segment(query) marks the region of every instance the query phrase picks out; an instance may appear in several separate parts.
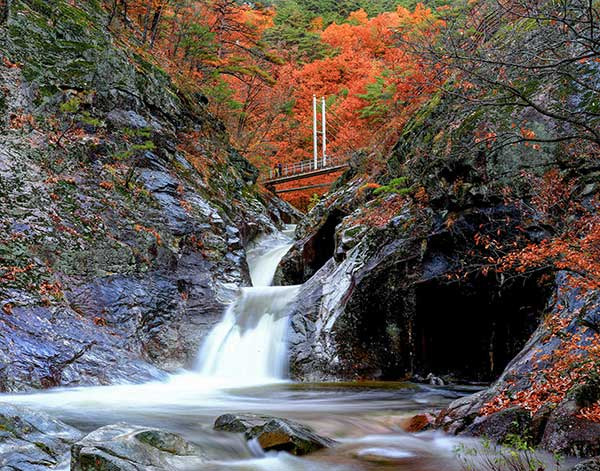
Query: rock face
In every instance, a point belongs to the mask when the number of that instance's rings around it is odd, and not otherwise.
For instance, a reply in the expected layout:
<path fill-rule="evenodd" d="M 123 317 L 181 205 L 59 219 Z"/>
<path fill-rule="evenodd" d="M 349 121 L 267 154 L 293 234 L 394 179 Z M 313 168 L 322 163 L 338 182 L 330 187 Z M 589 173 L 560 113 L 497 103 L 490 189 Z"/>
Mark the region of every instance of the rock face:
<path fill-rule="evenodd" d="M 118 471 L 190 469 L 201 469 L 205 457 L 201 448 L 184 440 L 180 435 L 156 429 L 134 426 L 126 424 L 117 424 L 103 427 L 86 436 L 71 447 L 71 471 Z"/>
<path fill-rule="evenodd" d="M 250 414 L 227 414 L 217 418 L 214 426 L 215 430 L 230 432 L 243 433 L 247 440 L 257 440 L 261 447 L 266 451 L 270 450 L 285 451 L 295 455 L 304 455 L 336 444 L 333 440 L 315 434 L 310 428 L 290 420 L 273 417 Z"/>
<path fill-rule="evenodd" d="M 559 404 L 549 401 L 533 414 L 516 406 L 511 407 L 508 398 L 530 393 L 540 379 L 562 359 L 565 339 L 574 338 L 582 349 L 595 342 L 598 334 L 596 327 L 590 329 L 591 321 L 596 318 L 600 303 L 596 292 L 583 296 L 577 290 L 569 289 L 566 283 L 566 274 L 559 274 L 557 282 L 558 287 L 551 314 L 547 319 L 555 319 L 554 323 L 543 322 L 520 353 L 511 362 L 500 377 L 490 388 L 475 395 L 457 400 L 438 417 L 438 425 L 450 433 L 463 433 L 489 437 L 501 442 L 510 434 L 517 434 L 526 438 L 533 444 L 555 453 L 589 457 L 600 454 L 600 424 L 581 417 L 581 410 L 600 401 L 600 387 L 591 370 L 587 382 L 576 383 Z M 489 413 L 483 406 L 505 403 L 505 409 Z M 557 323 L 561 325 L 561 329 L 557 329 Z"/>
<path fill-rule="evenodd" d="M 573 471 L 600 471 L 600 458 L 594 458 L 589 460 L 583 461 L 583 462 L 576 465 L 572 470 Z"/>
<path fill-rule="evenodd" d="M 420 208 L 407 204 L 397 208 L 394 215 L 381 223 L 373 224 L 362 215 L 379 211 L 374 204 L 360 202 L 366 193 L 353 184 L 344 187 L 315 209 L 317 215 L 323 213 L 312 232 L 300 225 L 297 231 L 300 240 L 283 261 L 280 270 L 282 279 L 300 281 L 306 276 L 306 261 L 307 254 L 306 243 L 316 236 L 335 214 L 348 214 L 350 194 L 354 195 L 355 210 L 340 220 L 330 234 L 331 256 L 303 286 L 292 316 L 291 344 L 291 371 L 295 378 L 311 381 L 370 378 L 395 379 L 427 374 L 450 375 L 466 380 L 490 381 L 499 375 L 504 367 L 519 350 L 533 331 L 548 299 L 546 288 L 537 284 L 535 278 L 502 285 L 495 278 L 475 277 L 459 281 L 448 280 L 468 258 L 469 243 L 483 221 L 511 215 L 516 222 L 519 214 L 511 214 L 512 209 L 502 205 L 473 208 L 456 214 L 454 225 L 449 228 L 444 222 L 444 212 L 433 208 Z M 393 196 L 384 202 L 372 201 L 381 205 L 395 204 Z"/>
<path fill-rule="evenodd" d="M 70 445 L 83 436 L 81 432 L 45 414 L 6 404 L 0 404 L 0 468 L 21 471 L 43 471 L 68 462 Z"/>
<path fill-rule="evenodd" d="M 243 246 L 260 232 L 269 232 L 298 216 L 283 202 L 260 195 L 253 186 L 258 172 L 229 146 L 221 126 L 191 97 L 181 93 L 162 70 L 117 45 L 105 27 L 107 19 L 95 2 L 7 2 L 8 14 L 0 29 L 0 83 L 0 214 L 0 376 L 0 391 L 15 391 L 64 385 L 105 384 L 117 381 L 142 381 L 163 376 L 164 371 L 191 365 L 202 338 L 220 317 L 224 306 L 235 294 L 235 286 L 250 282 Z"/>

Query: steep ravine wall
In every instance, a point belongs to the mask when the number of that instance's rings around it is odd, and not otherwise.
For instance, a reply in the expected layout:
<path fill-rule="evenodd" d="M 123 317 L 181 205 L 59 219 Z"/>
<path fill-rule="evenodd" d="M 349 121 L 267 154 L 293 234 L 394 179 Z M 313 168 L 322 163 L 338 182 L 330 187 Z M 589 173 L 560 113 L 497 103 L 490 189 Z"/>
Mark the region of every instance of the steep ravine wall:
<path fill-rule="evenodd" d="M 385 165 L 373 172 L 380 155 L 355 156 L 350 169 L 298 226 L 297 242 L 280 264 L 279 279 L 284 283 L 304 283 L 300 302 L 293 311 L 290 339 L 292 375 L 301 381 L 418 378 L 432 373 L 448 380 L 493 383 L 479 395 L 460 400 L 440 415 L 437 425 L 452 433 L 468 433 L 503 440 L 513 434 L 553 452 L 591 457 L 600 454 L 599 422 L 588 412 L 600 399 L 598 354 L 597 292 L 577 293 L 565 281 L 565 275 L 550 263 L 535 270 L 506 273 L 486 261 L 498 259 L 509 248 L 523 247 L 555 238 L 560 221 L 553 226 L 530 204 L 536 196 L 553 191 L 540 185 L 551 169 L 556 182 L 568 182 L 567 201 L 582 208 L 597 208 L 600 155 L 594 145 L 561 145 L 562 136 L 571 131 L 570 123 L 541 115 L 531 107 L 476 106 L 458 98 L 451 87 L 450 94 L 440 91 L 407 122 L 394 149 L 385 158 Z M 546 406 L 537 411 L 526 399 L 546 369 L 561 371 L 561 354 L 550 353 L 567 338 L 571 353 L 581 354 L 590 374 L 563 390 L 538 396 Z M 542 100 L 556 93 L 572 104 L 574 113 L 581 113 L 587 103 L 570 84 L 537 77 L 523 84 L 532 97 Z M 519 129 L 518 122 L 549 141 L 543 145 L 495 145 L 476 136 L 493 125 L 505 130 Z M 508 36 L 519 55 L 526 57 L 536 28 L 514 28 L 505 17 L 500 29 L 500 42 Z M 598 67 L 583 63 L 582 75 L 597 81 Z M 498 243 L 497 254 L 487 249 L 481 238 Z"/>
<path fill-rule="evenodd" d="M 0 31 L 0 391 L 147 380 L 183 366 L 190 366 L 201 340 L 221 315 L 224 304 L 231 300 L 236 286 L 250 282 L 243 246 L 259 232 L 269 232 L 298 216 L 289 206 L 255 188 L 257 171 L 231 148 L 219 122 L 210 116 L 198 99 L 178 91 L 164 72 L 140 57 L 105 29 L 106 19 L 98 2 L 15 0 Z"/>
<path fill-rule="evenodd" d="M 301 379 L 340 380 L 365 378 L 400 379 L 425 376 L 430 373 L 464 381 L 486 382 L 495 379 L 532 334 L 546 306 L 551 288 L 537 283 L 541 275 L 508 283 L 501 283 L 498 277 L 472 276 L 462 280 L 449 279 L 457 270 L 478 226 L 479 218 L 492 208 L 465 211 L 451 230 L 442 224 L 438 214 L 431 208 L 415 210 L 407 206 L 382 228 L 356 225 L 348 215 L 330 235 L 334 246 L 330 259 L 305 281 L 299 303 L 292 318 L 292 373 Z M 317 262 L 304 247 L 321 234 L 328 223 L 322 222 L 321 228 L 303 235 L 281 264 L 280 279 L 298 281 L 307 275 L 302 267 Z M 341 209 L 335 208 L 332 217 L 338 219 Z M 493 210 L 500 212 L 507 209 L 500 206 Z M 338 195 L 342 202 L 348 196 Z M 327 215 L 321 221 L 332 221 Z M 355 191 L 351 185 L 345 191 Z"/>

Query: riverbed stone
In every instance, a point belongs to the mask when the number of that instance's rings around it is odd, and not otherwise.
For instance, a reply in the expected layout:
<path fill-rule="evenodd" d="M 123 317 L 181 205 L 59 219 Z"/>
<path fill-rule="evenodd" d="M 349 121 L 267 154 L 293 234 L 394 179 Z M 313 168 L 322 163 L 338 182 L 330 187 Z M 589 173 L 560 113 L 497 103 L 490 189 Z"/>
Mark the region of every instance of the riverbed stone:
<path fill-rule="evenodd" d="M 504 443 L 512 436 L 518 436 L 527 441 L 530 433 L 532 420 L 531 415 L 528 411 L 520 407 L 512 407 L 490 415 L 477 417 L 467 430 L 467 433 L 475 436 L 484 437 L 499 443 Z"/>
<path fill-rule="evenodd" d="M 43 471 L 68 462 L 70 446 L 84 435 L 80 431 L 44 413 L 5 403 L 0 403 L 0 469 L 16 471 Z"/>
<path fill-rule="evenodd" d="M 596 456 L 600 454 L 600 423 L 593 422 L 584 418 L 579 417 L 580 407 L 575 399 L 567 399 L 560 404 L 552 413 L 550 417 L 540 444 L 544 449 L 565 455 L 570 455 L 584 457 Z"/>
<path fill-rule="evenodd" d="M 157 429 L 120 423 L 103 427 L 91 433 L 73 445 L 71 449 L 71 471 L 135 471 L 150 470 L 154 471 L 186 468 L 191 469 L 197 469 L 206 461 L 206 456 L 202 448 L 185 440 L 181 435 Z"/>
<path fill-rule="evenodd" d="M 271 450 L 286 451 L 295 455 L 304 455 L 325 448 L 334 446 L 335 442 L 331 439 L 316 434 L 311 428 L 288 419 L 252 414 L 226 414 L 217 418 L 214 425 L 215 430 L 230 432 L 243 433 L 247 440 L 256 440 L 265 451 Z"/>

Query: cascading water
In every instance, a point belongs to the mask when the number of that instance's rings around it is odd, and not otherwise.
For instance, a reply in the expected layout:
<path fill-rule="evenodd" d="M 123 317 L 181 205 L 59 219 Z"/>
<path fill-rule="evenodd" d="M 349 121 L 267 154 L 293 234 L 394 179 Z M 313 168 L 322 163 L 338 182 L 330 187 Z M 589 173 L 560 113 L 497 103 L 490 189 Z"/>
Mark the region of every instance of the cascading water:
<path fill-rule="evenodd" d="M 228 308 L 222 321 L 212 330 L 201 347 L 198 359 L 197 370 L 204 376 L 216 378 L 234 379 L 242 383 L 252 383 L 267 382 L 284 378 L 287 364 L 286 338 L 288 319 L 286 310 L 298 293 L 299 286 L 271 286 L 279 262 L 292 246 L 290 236 L 293 226 L 289 226 L 286 232 L 261 238 L 248 252 L 247 258 L 253 287 L 242 288 L 238 299 Z"/>
<path fill-rule="evenodd" d="M 311 385 L 299 387 L 280 381 L 285 375 L 287 356 L 285 344 L 289 305 L 297 295 L 300 288 L 271 286 L 278 263 L 291 246 L 290 229 L 283 233 L 261 238 L 247 253 L 253 287 L 242 288 L 236 301 L 227 309 L 223 319 L 207 337 L 199 353 L 197 371 L 171 375 L 167 380 L 147 383 L 59 389 L 35 394 L 0 395 L 0 401 L 23 405 L 48 412 L 86 431 L 121 421 L 172 430 L 201 445 L 207 454 L 206 470 L 217 471 L 373 471 L 393 468 L 404 471 L 420 471 L 438 469 L 459 470 L 451 451 L 460 443 L 435 434 L 414 436 L 399 432 L 397 418 L 425 407 L 439 409 L 444 408 L 455 395 L 439 396 L 441 391 L 397 386 L 351 388 Z M 340 446 L 314 457 L 302 458 L 282 453 L 264 455 L 249 447 L 236 435 L 214 434 L 210 425 L 218 415 L 245 411 L 294 418 L 340 441 Z M 67 456 L 54 471 L 69 470 L 69 461 Z M 173 467 L 175 471 L 187 470 Z M 0 464 L 3 457 L 0 449 Z"/>

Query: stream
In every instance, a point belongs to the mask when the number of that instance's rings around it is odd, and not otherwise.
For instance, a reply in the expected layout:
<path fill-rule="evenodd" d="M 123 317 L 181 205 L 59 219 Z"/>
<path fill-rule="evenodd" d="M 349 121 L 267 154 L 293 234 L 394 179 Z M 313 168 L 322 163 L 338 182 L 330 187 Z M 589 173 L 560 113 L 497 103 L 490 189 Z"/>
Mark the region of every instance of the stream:
<path fill-rule="evenodd" d="M 400 383 L 298 384 L 286 379 L 287 360 L 286 341 L 288 319 L 286 309 L 298 294 L 298 286 L 271 286 L 278 263 L 291 247 L 293 227 L 284 232 L 263 237 L 247 252 L 253 286 L 241 289 L 237 300 L 228 307 L 222 320 L 207 337 L 200 348 L 195 370 L 172 375 L 167 381 L 142 384 L 58 389 L 41 393 L 0 396 L 0 401 L 20 404 L 50 413 L 58 418 L 87 432 L 108 424 L 120 422 L 156 427 L 176 432 L 206 449 L 209 462 L 200 469 L 209 471 L 232 470 L 301 471 L 342 470 L 352 471 L 393 470 L 419 471 L 462 470 L 455 456 L 456 446 L 476 447 L 476 440 L 452 438 L 437 432 L 410 434 L 402 431 L 402 425 L 415 413 L 444 407 L 451 401 L 474 390 L 467 387 L 451 390 L 438 387 Z M 301 458 L 282 452 L 266 452 L 235 434 L 215 432 L 212 428 L 215 418 L 223 414 L 236 412 L 262 413 L 292 419 L 312 427 L 317 433 L 336 439 L 340 445 Z"/>

